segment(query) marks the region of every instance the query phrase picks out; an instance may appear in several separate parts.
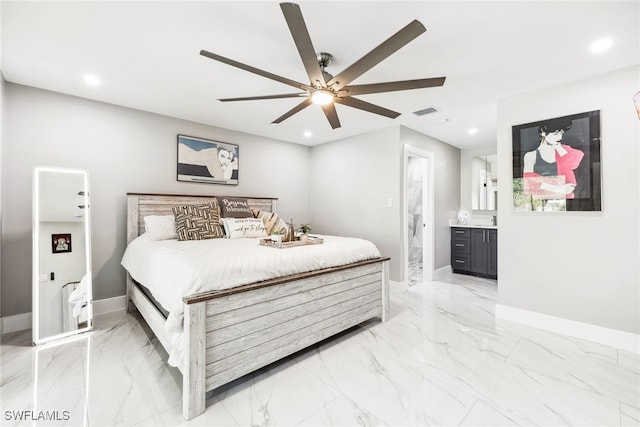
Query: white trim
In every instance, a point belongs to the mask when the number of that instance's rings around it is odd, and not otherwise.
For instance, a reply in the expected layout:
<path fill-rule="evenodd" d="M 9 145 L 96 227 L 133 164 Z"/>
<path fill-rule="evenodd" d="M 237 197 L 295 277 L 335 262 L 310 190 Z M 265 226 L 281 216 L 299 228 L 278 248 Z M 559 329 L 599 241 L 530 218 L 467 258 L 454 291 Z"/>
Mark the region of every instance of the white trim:
<path fill-rule="evenodd" d="M 640 335 L 581 322 L 517 308 L 496 303 L 495 312 L 496 319 L 509 321 L 526 325 L 606 345 L 640 354 Z"/>
<path fill-rule="evenodd" d="M 408 284 L 408 278 L 409 274 L 408 267 L 408 225 L 407 214 L 408 208 L 407 191 L 408 159 L 410 156 L 422 158 L 427 162 L 427 176 L 423 178 L 427 181 L 427 186 L 423 190 L 423 206 L 427 205 L 427 211 L 424 212 L 424 218 L 426 225 L 427 239 L 427 243 L 422 251 L 430 253 L 429 259 L 423 259 L 423 272 L 425 281 L 432 281 L 435 265 L 435 210 L 434 206 L 435 200 L 435 189 L 434 185 L 435 177 L 435 157 L 434 153 L 418 148 L 409 144 L 403 144 L 403 208 L 401 216 L 403 227 L 403 249 L 404 279 Z"/>
<path fill-rule="evenodd" d="M 127 307 L 127 299 L 126 295 L 120 296 L 98 300 L 94 301 L 93 304 L 94 315 L 99 315 L 114 312 L 121 311 L 125 311 Z"/>
<path fill-rule="evenodd" d="M 30 312 L 8 316 L 0 318 L 0 333 L 4 334 L 24 330 L 32 328 L 32 314 Z M 126 295 L 93 301 L 93 315 L 99 315 L 119 311 L 126 311 Z"/>
<path fill-rule="evenodd" d="M 451 265 L 447 265 L 445 266 L 434 270 L 434 274 L 441 274 L 449 272 L 452 272 Z"/>
<path fill-rule="evenodd" d="M 2 334 L 14 332 L 26 329 L 30 329 L 32 325 L 32 321 L 31 312 L 19 314 L 18 315 L 6 316 L 1 318 L 1 332 Z"/>

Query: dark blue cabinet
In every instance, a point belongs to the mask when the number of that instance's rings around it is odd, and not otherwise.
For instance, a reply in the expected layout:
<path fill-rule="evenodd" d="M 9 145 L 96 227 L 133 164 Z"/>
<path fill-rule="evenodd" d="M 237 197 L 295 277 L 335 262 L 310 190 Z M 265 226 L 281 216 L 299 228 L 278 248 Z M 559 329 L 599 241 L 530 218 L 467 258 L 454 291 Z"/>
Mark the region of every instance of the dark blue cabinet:
<path fill-rule="evenodd" d="M 454 272 L 457 273 L 468 274 L 497 279 L 497 229 L 491 229 L 479 228 L 451 227 L 451 265 Z"/>

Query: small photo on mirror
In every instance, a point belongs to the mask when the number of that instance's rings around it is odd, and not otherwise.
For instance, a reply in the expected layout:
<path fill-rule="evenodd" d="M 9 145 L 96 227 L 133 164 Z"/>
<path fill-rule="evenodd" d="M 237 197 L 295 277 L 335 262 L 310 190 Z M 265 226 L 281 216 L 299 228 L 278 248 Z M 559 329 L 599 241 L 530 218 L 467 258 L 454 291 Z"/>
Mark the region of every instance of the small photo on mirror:
<path fill-rule="evenodd" d="M 71 234 L 52 234 L 52 253 L 65 253 L 72 252 L 71 239 Z"/>

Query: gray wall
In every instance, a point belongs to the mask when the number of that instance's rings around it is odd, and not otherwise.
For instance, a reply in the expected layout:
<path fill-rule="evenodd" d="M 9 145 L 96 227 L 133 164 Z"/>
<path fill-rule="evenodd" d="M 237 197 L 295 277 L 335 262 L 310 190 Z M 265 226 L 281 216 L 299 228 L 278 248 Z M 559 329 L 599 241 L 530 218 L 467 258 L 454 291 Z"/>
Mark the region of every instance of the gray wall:
<path fill-rule="evenodd" d="M 4 171 L 6 167 L 3 154 L 4 142 L 6 139 L 6 111 L 5 80 L 0 68 L 0 171 Z M 4 222 L 3 217 L 3 208 L 4 204 L 2 203 L 3 189 L 3 174 L 0 172 L 0 236 L 2 235 L 3 225 Z M 1 280 L 0 282 L 0 319 L 3 315 L 2 304 Z M 2 246 L 0 243 L 0 260 L 2 259 Z M 0 279 L 2 275 L 2 264 L 0 263 Z M 0 12 L 2 6 L 0 4 Z"/>
<path fill-rule="evenodd" d="M 499 303 L 505 305 L 636 334 L 640 333 L 639 217 L 639 156 L 640 128 L 631 98 L 640 86 L 640 67 L 632 67 L 592 78 L 517 96 L 500 101 L 498 105 L 498 160 L 501 165 L 510 165 L 512 157 L 511 126 L 519 124 L 594 110 L 601 110 L 602 212 L 520 213 L 512 210 L 511 167 L 499 169 L 499 201 L 498 210 L 500 228 L 498 250 Z"/>
<path fill-rule="evenodd" d="M 390 271 L 391 280 L 401 280 L 402 272 L 398 257 L 402 245 L 399 239 L 401 204 L 400 198 L 401 156 L 398 148 L 399 134 L 399 127 L 394 127 L 312 147 L 311 152 L 310 183 L 312 222 L 313 230 L 319 233 L 359 237 L 373 241 L 384 256 L 391 256 Z M 388 198 L 392 198 L 393 208 L 386 207 Z"/>
<path fill-rule="evenodd" d="M 309 148 L 168 117 L 13 84 L 5 83 L 4 90 L 7 110 L 4 114 L 6 136 L 3 141 L 2 202 L 4 208 L 2 240 L 2 316 L 31 312 L 31 224 L 32 174 L 34 166 L 51 166 L 83 169 L 89 172 L 91 192 L 94 299 L 101 299 L 124 295 L 124 272 L 120 264 L 126 241 L 126 192 L 141 192 L 240 195 L 278 197 L 278 211 L 286 218 L 293 218 L 296 223 L 309 222 Z M 176 137 L 179 133 L 233 143 L 240 145 L 240 185 L 232 186 L 176 182 Z"/>
<path fill-rule="evenodd" d="M 404 196 L 403 192 L 402 147 L 406 143 L 435 154 L 435 269 L 449 265 L 450 239 L 447 219 L 455 217 L 460 199 L 460 150 L 435 139 L 401 126 L 389 128 L 313 147 L 311 151 L 310 186 L 312 219 L 314 230 L 321 233 L 358 236 L 374 241 L 384 256 L 391 256 L 390 269 L 390 280 L 404 281 L 404 232 L 402 224 Z M 388 199 L 392 199 L 392 207 L 387 206 Z"/>

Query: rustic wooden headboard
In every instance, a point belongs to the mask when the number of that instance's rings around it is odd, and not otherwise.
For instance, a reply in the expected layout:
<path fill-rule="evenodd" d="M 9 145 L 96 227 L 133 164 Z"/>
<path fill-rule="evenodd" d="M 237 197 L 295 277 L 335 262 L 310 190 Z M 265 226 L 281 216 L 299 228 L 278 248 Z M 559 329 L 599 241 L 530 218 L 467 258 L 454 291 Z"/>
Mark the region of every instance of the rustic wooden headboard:
<path fill-rule="evenodd" d="M 217 196 L 193 195 L 157 194 L 139 193 L 127 193 L 127 244 L 145 232 L 144 217 L 150 215 L 173 215 L 172 207 L 178 205 L 199 204 L 206 203 L 213 200 Z M 276 198 L 265 198 L 247 197 L 248 204 L 253 209 L 271 212 L 276 212 Z M 228 196 L 231 197 L 244 197 L 242 196 Z"/>

